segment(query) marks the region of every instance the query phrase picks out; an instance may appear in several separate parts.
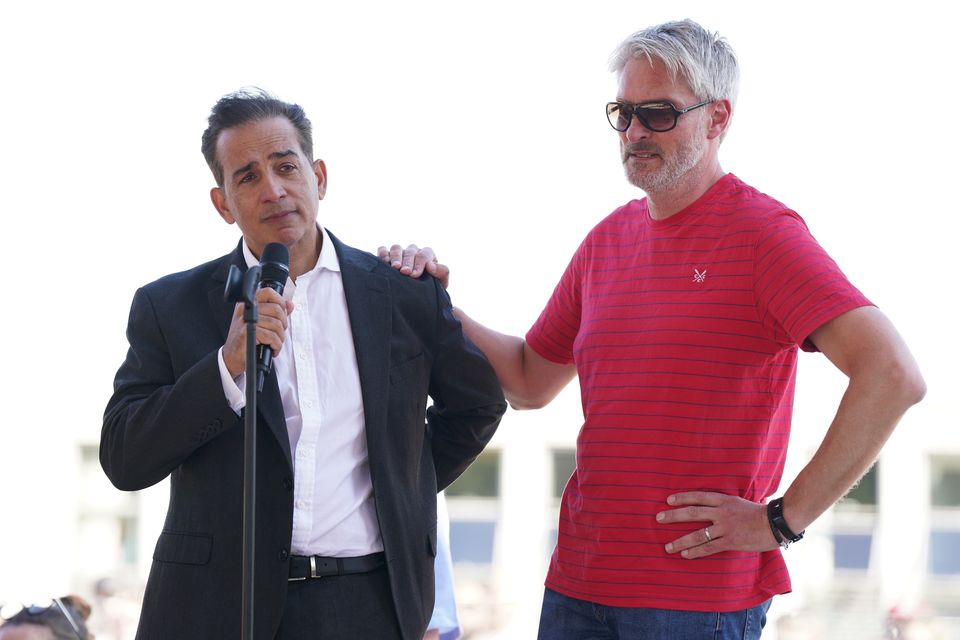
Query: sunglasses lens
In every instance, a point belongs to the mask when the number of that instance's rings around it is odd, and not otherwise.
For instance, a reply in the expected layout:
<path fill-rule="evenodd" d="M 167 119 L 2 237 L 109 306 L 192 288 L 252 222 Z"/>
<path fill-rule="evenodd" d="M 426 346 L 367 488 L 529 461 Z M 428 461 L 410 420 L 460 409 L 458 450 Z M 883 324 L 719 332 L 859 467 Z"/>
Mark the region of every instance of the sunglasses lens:
<path fill-rule="evenodd" d="M 634 108 L 638 117 L 645 126 L 652 131 L 662 132 L 672 129 L 676 123 L 676 111 L 669 105 L 665 105 L 647 106 Z"/>
<path fill-rule="evenodd" d="M 607 104 L 607 115 L 610 125 L 618 131 L 624 132 L 628 130 L 635 114 L 642 125 L 650 131 L 659 132 L 669 131 L 676 126 L 678 113 L 670 104 L 651 104 L 640 106 L 613 102 Z"/>
<path fill-rule="evenodd" d="M 630 107 L 616 103 L 608 103 L 606 111 L 608 120 L 611 126 L 618 131 L 626 131 L 629 127 L 632 114 Z"/>

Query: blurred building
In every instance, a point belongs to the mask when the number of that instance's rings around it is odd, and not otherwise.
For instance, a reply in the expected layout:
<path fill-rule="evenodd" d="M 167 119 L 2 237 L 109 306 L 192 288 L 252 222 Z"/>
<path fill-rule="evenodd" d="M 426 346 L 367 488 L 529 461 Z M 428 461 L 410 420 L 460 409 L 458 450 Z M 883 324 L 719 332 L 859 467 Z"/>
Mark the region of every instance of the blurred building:
<path fill-rule="evenodd" d="M 905 631 L 899 638 L 960 638 L 960 432 L 934 406 L 920 405 L 908 414 L 876 465 L 849 496 L 810 528 L 804 540 L 785 552 L 794 581 L 795 593 L 775 599 L 765 637 L 793 640 L 885 637 L 884 625 L 891 619 Z M 535 638 L 546 567 L 555 541 L 560 494 L 575 464 L 574 445 L 581 417 L 576 383 L 540 412 L 508 412 L 496 437 L 474 465 L 447 491 L 458 600 L 467 638 Z M 33 444 L 45 447 L 56 468 L 38 472 L 38 456 L 5 454 L 0 479 L 7 489 L 42 492 L 42 509 L 31 511 L 29 528 L 0 527 L 0 603 L 76 592 L 95 605 L 91 625 L 100 640 L 132 638 L 137 606 L 166 509 L 166 483 L 139 493 L 115 491 L 100 469 L 95 435 L 87 432 L 72 442 L 62 438 Z M 843 390 L 843 379 L 803 356 L 793 436 L 784 486 L 817 448 Z M 57 486 L 56 491 L 28 487 L 20 482 Z M 825 378 L 827 391 L 815 382 Z"/>

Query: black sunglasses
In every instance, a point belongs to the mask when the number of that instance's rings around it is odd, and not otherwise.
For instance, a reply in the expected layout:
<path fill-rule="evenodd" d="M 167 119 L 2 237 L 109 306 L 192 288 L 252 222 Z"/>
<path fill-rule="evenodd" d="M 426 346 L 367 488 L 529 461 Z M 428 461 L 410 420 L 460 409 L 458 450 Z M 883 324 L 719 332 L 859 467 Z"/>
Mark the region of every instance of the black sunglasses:
<path fill-rule="evenodd" d="M 612 127 L 619 132 L 627 132 L 635 115 L 644 127 L 653 132 L 666 132 L 675 128 L 679 117 L 688 112 L 711 103 L 714 100 L 707 100 L 682 109 L 678 109 L 670 102 L 657 102 L 638 104 L 633 104 L 621 102 L 613 102 L 607 103 L 606 108 L 607 119 Z"/>
<path fill-rule="evenodd" d="M 60 598 L 55 598 L 48 604 L 36 604 L 28 606 L 6 605 L 0 609 L 0 619 L 7 621 L 22 612 L 27 614 L 30 617 L 39 616 L 52 609 L 60 612 L 65 617 L 77 639 L 84 640 L 84 635 L 76 618 L 72 607 L 66 603 Z"/>

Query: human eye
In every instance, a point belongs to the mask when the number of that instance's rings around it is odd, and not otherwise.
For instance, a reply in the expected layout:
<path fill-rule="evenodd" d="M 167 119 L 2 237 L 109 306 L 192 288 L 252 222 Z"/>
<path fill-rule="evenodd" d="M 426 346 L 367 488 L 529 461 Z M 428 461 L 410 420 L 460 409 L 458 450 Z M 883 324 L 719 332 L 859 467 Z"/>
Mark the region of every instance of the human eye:
<path fill-rule="evenodd" d="M 255 175 L 253 172 L 249 172 L 242 175 L 238 181 L 238 184 L 242 184 L 251 182 L 255 179 Z"/>

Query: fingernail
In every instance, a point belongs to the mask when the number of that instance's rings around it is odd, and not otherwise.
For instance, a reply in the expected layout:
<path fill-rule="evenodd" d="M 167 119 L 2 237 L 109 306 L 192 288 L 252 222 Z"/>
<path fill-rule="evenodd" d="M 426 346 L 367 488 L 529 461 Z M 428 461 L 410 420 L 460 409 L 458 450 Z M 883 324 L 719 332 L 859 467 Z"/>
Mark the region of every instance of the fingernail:
<path fill-rule="evenodd" d="M 670 495 L 672 496 L 668 496 L 667 500 L 668 504 L 674 505 L 672 504 L 674 504 L 676 500 L 674 496 Z"/>
<path fill-rule="evenodd" d="M 656 514 L 656 519 L 658 522 L 662 522 L 664 520 L 664 516 L 665 517 L 663 512 L 661 512 Z"/>
<path fill-rule="evenodd" d="M 672 543 L 668 543 L 665 547 L 666 552 L 669 553 L 673 553 L 674 549 L 674 547 Z"/>

